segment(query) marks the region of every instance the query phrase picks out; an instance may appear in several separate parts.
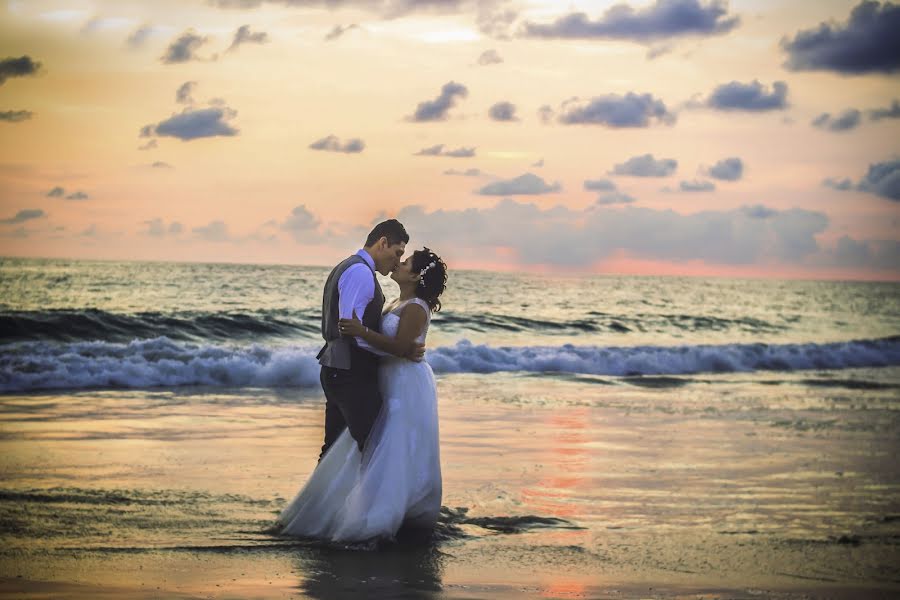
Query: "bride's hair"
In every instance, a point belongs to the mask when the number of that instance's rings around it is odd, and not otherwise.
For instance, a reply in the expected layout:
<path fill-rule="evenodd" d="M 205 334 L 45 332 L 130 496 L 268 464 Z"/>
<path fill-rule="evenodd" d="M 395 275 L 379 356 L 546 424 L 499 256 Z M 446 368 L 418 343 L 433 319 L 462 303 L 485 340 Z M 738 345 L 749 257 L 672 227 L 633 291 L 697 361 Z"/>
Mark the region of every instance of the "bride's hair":
<path fill-rule="evenodd" d="M 411 271 L 423 275 L 416 288 L 416 297 L 426 301 L 432 312 L 440 311 L 441 305 L 439 298 L 446 288 L 447 276 L 447 267 L 442 259 L 425 246 L 423 249 L 414 251 L 412 257 Z"/>

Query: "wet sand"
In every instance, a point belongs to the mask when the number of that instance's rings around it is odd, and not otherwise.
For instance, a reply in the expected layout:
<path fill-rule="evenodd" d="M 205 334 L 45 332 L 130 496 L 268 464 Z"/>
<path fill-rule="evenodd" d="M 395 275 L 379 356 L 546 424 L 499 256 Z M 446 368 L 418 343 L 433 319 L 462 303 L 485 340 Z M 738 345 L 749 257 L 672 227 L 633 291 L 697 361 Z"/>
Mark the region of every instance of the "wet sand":
<path fill-rule="evenodd" d="M 322 399 L 315 391 L 198 389 L 83 392 L 0 397 L 0 596 L 22 598 L 522 598 L 760 598 L 888 598 L 900 595 L 900 398 L 900 368 L 830 372 L 641 378 L 505 375 L 452 375 L 439 379 L 445 511 L 433 536 L 375 549 L 334 547 L 271 536 L 264 531 L 314 467 L 321 439 Z"/>

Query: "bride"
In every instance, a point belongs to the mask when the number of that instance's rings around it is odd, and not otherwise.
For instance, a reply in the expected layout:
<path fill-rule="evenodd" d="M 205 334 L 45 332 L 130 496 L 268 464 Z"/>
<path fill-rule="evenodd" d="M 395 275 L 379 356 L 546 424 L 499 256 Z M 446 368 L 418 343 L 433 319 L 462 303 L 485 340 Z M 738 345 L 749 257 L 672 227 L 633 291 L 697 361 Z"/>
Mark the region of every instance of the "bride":
<path fill-rule="evenodd" d="M 399 357 L 413 340 L 424 343 L 432 313 L 441 309 L 439 298 L 446 286 L 447 268 L 439 256 L 426 248 L 416 251 L 392 272 L 391 277 L 400 287 L 400 297 L 385 307 L 379 333 L 366 328 L 356 319 L 341 319 L 341 334 L 362 337 L 372 346 L 394 355 L 382 358 L 379 367 L 379 385 L 384 405 L 361 452 L 346 428 L 325 454 L 305 485 L 277 519 L 275 531 L 283 535 L 320 538 L 338 542 L 354 542 L 380 538 L 392 539 L 402 525 L 417 528 L 434 526 L 440 510 L 442 490 L 436 388 L 432 370 L 426 362 L 415 362 Z"/>

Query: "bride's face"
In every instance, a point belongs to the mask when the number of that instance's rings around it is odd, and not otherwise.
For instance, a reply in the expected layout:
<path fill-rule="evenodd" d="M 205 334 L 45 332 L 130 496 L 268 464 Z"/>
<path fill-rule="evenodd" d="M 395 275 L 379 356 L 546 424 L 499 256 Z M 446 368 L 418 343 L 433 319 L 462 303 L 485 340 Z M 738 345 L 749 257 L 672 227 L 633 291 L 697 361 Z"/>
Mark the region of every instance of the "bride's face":
<path fill-rule="evenodd" d="M 401 285 L 409 283 L 417 283 L 419 279 L 418 273 L 413 273 L 411 269 L 412 267 L 412 255 L 403 260 L 399 265 L 391 274 L 391 278 L 399 284 Z"/>

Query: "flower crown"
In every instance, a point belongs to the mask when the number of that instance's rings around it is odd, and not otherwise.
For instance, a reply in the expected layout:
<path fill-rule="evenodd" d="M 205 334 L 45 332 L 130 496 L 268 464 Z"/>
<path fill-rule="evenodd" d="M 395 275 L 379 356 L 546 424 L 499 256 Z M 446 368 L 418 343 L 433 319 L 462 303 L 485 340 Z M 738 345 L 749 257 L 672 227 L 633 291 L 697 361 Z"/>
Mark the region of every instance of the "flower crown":
<path fill-rule="evenodd" d="M 418 285 L 423 286 L 425 285 L 424 277 L 428 270 L 436 266 L 436 261 L 433 260 L 421 270 L 419 274 L 420 277 Z"/>

